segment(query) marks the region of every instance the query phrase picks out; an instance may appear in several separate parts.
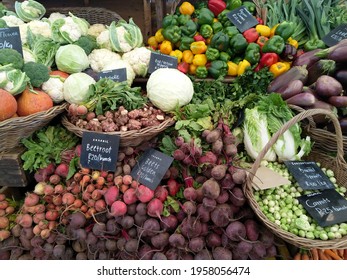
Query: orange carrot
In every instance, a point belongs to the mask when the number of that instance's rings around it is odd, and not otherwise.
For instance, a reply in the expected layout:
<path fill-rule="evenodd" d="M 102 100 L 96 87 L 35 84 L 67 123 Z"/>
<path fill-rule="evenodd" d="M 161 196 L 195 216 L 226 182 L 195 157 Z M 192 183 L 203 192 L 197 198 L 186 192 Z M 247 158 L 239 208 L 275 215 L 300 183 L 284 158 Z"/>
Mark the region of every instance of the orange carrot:
<path fill-rule="evenodd" d="M 344 249 L 343 258 L 343 259 L 347 260 L 347 249 Z"/>
<path fill-rule="evenodd" d="M 333 249 L 326 249 L 325 248 L 324 253 L 329 256 L 334 260 L 342 260 L 342 258 L 337 255 L 334 251 L 331 250 Z"/>
<path fill-rule="evenodd" d="M 337 249 L 337 253 L 343 260 L 344 258 L 344 249 Z"/>
<path fill-rule="evenodd" d="M 301 260 L 302 258 L 301 252 L 297 252 L 294 256 L 293 260 Z"/>
<path fill-rule="evenodd" d="M 301 259 L 304 260 L 310 260 L 310 258 L 307 252 L 303 252 L 301 256 Z"/>
<path fill-rule="evenodd" d="M 310 251 L 312 255 L 312 259 L 315 260 L 319 260 L 318 252 L 317 248 L 312 248 Z"/>
<path fill-rule="evenodd" d="M 329 260 L 329 259 L 325 253 L 324 255 L 324 251 L 322 249 L 318 249 L 319 260 Z"/>

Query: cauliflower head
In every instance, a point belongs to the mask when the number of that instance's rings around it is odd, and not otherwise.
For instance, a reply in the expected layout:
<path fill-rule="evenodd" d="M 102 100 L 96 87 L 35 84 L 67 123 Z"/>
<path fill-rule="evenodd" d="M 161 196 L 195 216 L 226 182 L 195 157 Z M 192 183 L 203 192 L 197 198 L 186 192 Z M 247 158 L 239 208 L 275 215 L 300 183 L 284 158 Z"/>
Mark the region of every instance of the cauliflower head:
<path fill-rule="evenodd" d="M 47 81 L 42 84 L 42 90 L 48 94 L 50 96 L 54 103 L 59 103 L 63 101 L 64 100 L 63 87 L 64 82 L 59 78 L 55 77 L 50 77 Z"/>
<path fill-rule="evenodd" d="M 95 23 L 97 24 L 92 24 L 88 29 L 88 30 L 87 34 L 92 36 L 96 38 L 100 35 L 100 33 L 106 30 L 106 26 L 105 25 L 100 23 Z"/>
<path fill-rule="evenodd" d="M 102 48 L 100 49 L 94 49 L 88 56 L 89 61 L 90 63 L 90 67 L 91 67 L 93 71 L 98 72 L 102 71 L 106 65 L 121 59 L 120 55 L 108 49 Z"/>
<path fill-rule="evenodd" d="M 25 23 L 24 22 L 24 21 L 17 17 L 13 15 L 8 15 L 1 17 L 6 23 L 9 27 L 19 26 Z"/>
<path fill-rule="evenodd" d="M 107 30 L 102 31 L 96 38 L 96 41 L 99 48 L 103 48 L 112 51 L 111 43 L 109 37 L 110 35 L 109 30 L 105 29 Z"/>
<path fill-rule="evenodd" d="M 38 20 L 35 20 L 31 21 L 27 24 L 31 31 L 36 35 L 41 35 L 47 38 L 51 38 L 52 37 L 52 33 L 51 28 L 49 23 L 44 21 Z"/>
<path fill-rule="evenodd" d="M 144 47 L 137 47 L 130 51 L 125 53 L 122 55 L 122 59 L 126 61 L 130 64 L 134 71 L 137 76 L 141 76 L 144 77 L 146 76 L 148 71 L 151 53 L 151 52 L 148 48 Z"/>
<path fill-rule="evenodd" d="M 105 65 L 103 69 L 100 71 L 104 71 L 118 69 L 125 68 L 126 70 L 127 82 L 129 86 L 131 86 L 134 80 L 136 75 L 131 65 L 126 61 L 122 59 L 117 60 L 111 61 L 109 63 Z"/>

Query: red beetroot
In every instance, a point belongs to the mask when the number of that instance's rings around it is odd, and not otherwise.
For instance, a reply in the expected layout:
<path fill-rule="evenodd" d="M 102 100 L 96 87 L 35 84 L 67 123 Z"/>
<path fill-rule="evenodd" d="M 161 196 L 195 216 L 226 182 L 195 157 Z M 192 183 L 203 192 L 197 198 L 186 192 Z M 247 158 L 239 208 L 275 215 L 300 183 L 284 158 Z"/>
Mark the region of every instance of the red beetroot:
<path fill-rule="evenodd" d="M 64 178 L 66 178 L 68 174 L 69 168 L 69 167 L 66 163 L 62 163 L 60 164 L 59 164 L 55 170 L 55 174 L 56 174 Z"/>
<path fill-rule="evenodd" d="M 186 200 L 188 200 L 195 201 L 197 197 L 197 193 L 195 189 L 192 187 L 188 188 L 185 188 L 183 192 L 183 195 Z"/>
<path fill-rule="evenodd" d="M 179 190 L 180 189 L 180 185 L 175 179 L 171 178 L 167 181 L 167 184 L 170 197 L 171 196 L 175 196 Z"/>
<path fill-rule="evenodd" d="M 136 190 L 136 194 L 138 198 L 141 202 L 146 203 L 150 201 L 154 196 L 154 191 L 147 187 L 143 185 L 139 185 L 139 186 Z"/>
<path fill-rule="evenodd" d="M 160 219 L 162 218 L 160 217 L 163 211 L 163 204 L 159 199 L 155 198 L 154 198 L 148 203 L 147 208 L 147 214 L 152 217 L 157 217 Z"/>
<path fill-rule="evenodd" d="M 111 206 L 111 212 L 110 214 L 115 217 L 124 216 L 127 212 L 127 207 L 125 203 L 121 201 L 118 200 L 118 201 L 113 202 Z"/>
<path fill-rule="evenodd" d="M 160 201 L 164 203 L 167 198 L 168 194 L 168 191 L 166 187 L 162 185 L 161 185 L 157 187 L 154 192 L 154 197 L 159 199 Z"/>
<path fill-rule="evenodd" d="M 135 203 L 137 201 L 136 190 L 132 188 L 128 188 L 130 189 L 127 189 L 123 195 L 123 201 L 127 204 L 129 205 Z"/>
<path fill-rule="evenodd" d="M 213 178 L 211 178 L 204 182 L 202 186 L 202 190 L 205 196 L 209 198 L 215 199 L 219 196 L 220 192 L 220 186 L 218 182 Z"/>
<path fill-rule="evenodd" d="M 111 206 L 113 202 L 115 202 L 117 199 L 119 194 L 119 190 L 118 187 L 114 186 L 112 186 L 108 188 L 104 194 L 104 198 L 107 205 Z"/>
<path fill-rule="evenodd" d="M 204 164 L 206 163 L 215 164 L 217 161 L 218 160 L 216 155 L 212 152 L 211 151 L 207 151 L 204 155 L 199 158 L 199 164 Z"/>
<path fill-rule="evenodd" d="M 40 198 L 37 194 L 33 193 L 27 193 L 27 194 L 24 200 L 24 205 L 30 207 L 35 205 L 38 204 Z"/>

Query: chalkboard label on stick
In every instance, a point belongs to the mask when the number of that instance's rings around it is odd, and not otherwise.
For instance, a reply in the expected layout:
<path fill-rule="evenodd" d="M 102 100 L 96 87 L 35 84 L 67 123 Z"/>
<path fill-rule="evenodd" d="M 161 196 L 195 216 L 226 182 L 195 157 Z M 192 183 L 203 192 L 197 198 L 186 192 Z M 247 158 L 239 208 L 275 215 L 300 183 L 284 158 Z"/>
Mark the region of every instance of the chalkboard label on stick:
<path fill-rule="evenodd" d="M 335 189 L 329 189 L 325 190 L 298 197 L 298 200 L 312 217 L 312 218 L 316 220 L 318 224 L 322 227 L 328 226 L 347 221 L 347 200 L 339 194 Z"/>
<path fill-rule="evenodd" d="M 315 162 L 309 161 L 284 161 L 285 164 L 290 172 L 296 180 L 302 189 L 307 190 L 315 190 L 334 189 L 335 187 L 333 183 L 329 179 Z"/>
<path fill-rule="evenodd" d="M 80 160 L 82 167 L 105 171 L 115 171 L 117 162 L 120 139 L 119 135 L 114 135 L 87 131 L 83 132 L 82 139 L 82 147 L 81 156 Z"/>
<path fill-rule="evenodd" d="M 16 27 L 0 28 L 0 49 L 3 49 L 8 48 L 16 50 L 23 56 L 22 45 L 19 28 L 18 26 L 14 26 Z"/>
<path fill-rule="evenodd" d="M 143 154 L 137 163 L 132 170 L 131 175 L 134 179 L 138 181 L 142 184 L 153 190 L 155 190 L 164 176 L 171 164 L 173 160 L 173 158 L 165 154 L 154 149 L 149 149 Z"/>
<path fill-rule="evenodd" d="M 99 79 L 106 78 L 110 79 L 116 82 L 120 82 L 127 81 L 127 79 L 126 68 L 119 68 L 121 69 L 116 69 L 104 71 L 98 73 L 98 77 Z"/>
<path fill-rule="evenodd" d="M 255 17 L 250 13 L 246 7 L 242 6 L 241 7 L 234 9 L 227 14 L 228 19 L 236 26 L 241 33 L 259 24 L 259 23 Z"/>
<path fill-rule="evenodd" d="M 177 69 L 178 61 L 177 63 L 177 58 L 173 56 L 161 54 L 160 53 L 152 52 L 150 58 L 148 73 L 152 73 L 156 70 L 160 68 L 172 68 Z"/>
<path fill-rule="evenodd" d="M 330 47 L 335 45 L 338 44 L 341 40 L 346 39 L 347 39 L 347 24 L 342 24 L 331 31 L 325 36 L 322 39 L 326 45 Z"/>

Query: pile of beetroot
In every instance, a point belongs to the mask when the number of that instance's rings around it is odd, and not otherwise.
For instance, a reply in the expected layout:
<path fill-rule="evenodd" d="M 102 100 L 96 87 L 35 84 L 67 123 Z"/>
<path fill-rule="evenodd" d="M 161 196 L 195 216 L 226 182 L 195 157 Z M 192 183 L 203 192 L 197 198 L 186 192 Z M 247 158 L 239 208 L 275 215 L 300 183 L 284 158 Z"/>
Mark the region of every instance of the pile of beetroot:
<path fill-rule="evenodd" d="M 6 223 L 0 224 L 0 259 L 93 259 L 103 260 L 118 259 L 172 260 L 189 259 L 261 259 L 276 256 L 276 249 L 274 235 L 258 222 L 241 189 L 247 173 L 237 163 L 237 142 L 227 126 L 220 124 L 216 129 L 202 133 L 200 142 L 192 140 L 186 143 L 182 137 L 172 139 L 176 149 L 172 154 L 175 160 L 157 188 L 153 190 L 141 184 L 129 174 L 146 147 L 133 147 L 120 148 L 119 152 L 116 173 L 79 168 L 70 179 L 66 179 L 67 172 L 62 172 L 61 167 L 56 171 L 53 166 L 43 172 L 45 180 L 40 182 L 32 192 L 28 192 L 23 201 L 17 208 L 10 211 L 0 211 L 0 220 L 8 219 Z M 155 147 L 159 142 L 147 143 L 147 147 Z M 5 210 L 9 203 L 0 202 L 0 206 Z M 10 198 L 1 197 L 4 202 Z"/>

